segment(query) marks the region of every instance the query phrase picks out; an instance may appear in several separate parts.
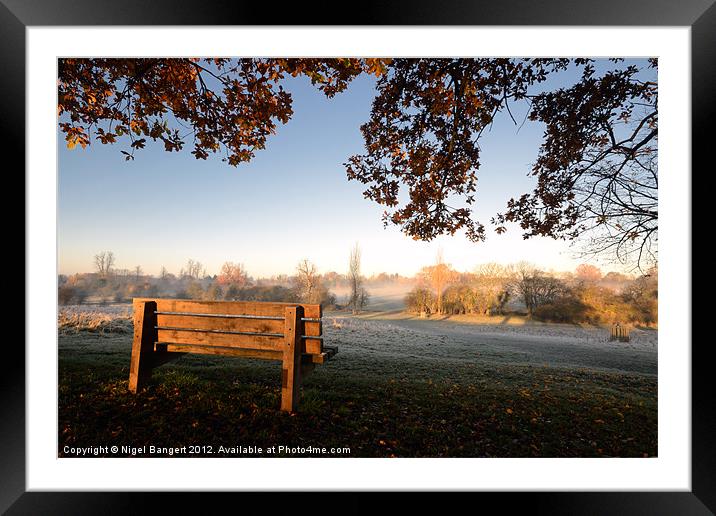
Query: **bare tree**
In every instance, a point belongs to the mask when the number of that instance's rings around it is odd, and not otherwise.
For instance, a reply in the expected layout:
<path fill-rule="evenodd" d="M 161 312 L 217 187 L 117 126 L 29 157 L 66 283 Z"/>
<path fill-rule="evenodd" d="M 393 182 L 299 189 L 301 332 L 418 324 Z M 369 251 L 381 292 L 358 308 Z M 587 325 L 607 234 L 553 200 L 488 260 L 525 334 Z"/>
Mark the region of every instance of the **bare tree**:
<path fill-rule="evenodd" d="M 160 280 L 165 281 L 169 278 L 168 277 L 169 274 L 165 266 L 162 266 L 161 269 L 160 274 L 159 276 Z"/>
<path fill-rule="evenodd" d="M 100 277 L 104 278 L 108 277 L 111 272 L 115 262 L 115 258 L 112 251 L 103 251 L 103 252 L 96 254 L 94 258 L 95 267 Z"/>
<path fill-rule="evenodd" d="M 194 279 L 199 279 L 203 270 L 203 266 L 200 262 L 189 259 L 187 263 L 185 268 L 181 270 L 180 275 L 182 277 L 186 277 Z"/>
<path fill-rule="evenodd" d="M 553 131 L 542 149 L 532 174 L 540 176 L 534 193 L 509 201 L 507 214 L 496 217 L 497 222 L 518 222 L 525 231 L 524 236 L 542 235 L 573 240 L 578 256 L 603 259 L 631 266 L 632 270 L 644 271 L 657 262 L 658 226 L 658 115 L 656 103 L 656 82 L 643 84 L 651 91 L 647 99 L 633 103 L 627 111 L 605 113 L 589 123 L 590 129 L 582 131 L 570 124 L 557 124 L 561 129 Z M 549 119 L 552 115 L 551 99 L 540 108 Z M 569 156 L 555 159 L 553 153 L 560 150 Z M 590 116 L 582 115 L 586 121 Z"/>
<path fill-rule="evenodd" d="M 565 285 L 558 279 L 547 275 L 526 262 L 520 262 L 514 266 L 514 278 L 511 286 L 516 293 L 524 302 L 530 317 L 538 307 L 556 301 L 565 291 Z"/>
<path fill-rule="evenodd" d="M 629 148 L 624 151 L 629 156 L 616 163 L 604 163 L 597 167 L 593 167 L 587 177 L 575 191 L 575 197 L 582 214 L 583 226 L 578 247 L 579 255 L 584 257 L 613 258 L 620 263 L 631 266 L 632 271 L 644 271 L 657 263 L 658 224 L 658 180 L 657 151 L 654 145 L 633 150 Z"/>
<path fill-rule="evenodd" d="M 478 312 L 488 314 L 497 313 L 501 313 L 509 300 L 510 294 L 509 284 L 511 275 L 510 270 L 503 265 L 494 262 L 481 265 L 476 268 L 474 272 L 474 290 L 475 294 L 472 300 Z"/>
<path fill-rule="evenodd" d="M 300 300 L 304 302 L 315 302 L 316 294 L 318 293 L 319 279 L 315 265 L 305 258 L 297 265 L 296 287 L 295 285 L 296 292 Z"/>
<path fill-rule="evenodd" d="M 135 275 L 135 281 L 139 282 L 140 279 L 143 273 L 143 271 L 140 265 L 137 265 L 133 270 L 133 271 Z"/>
<path fill-rule="evenodd" d="M 361 275 L 361 252 L 358 242 L 350 251 L 348 277 L 350 288 L 349 304 L 352 308 L 353 315 L 359 313 L 368 301 L 368 294 L 363 285 L 363 278 Z"/>
<path fill-rule="evenodd" d="M 361 287 L 358 295 L 357 302 L 359 312 L 363 310 L 367 306 L 369 302 L 370 296 L 368 292 L 365 288 Z"/>

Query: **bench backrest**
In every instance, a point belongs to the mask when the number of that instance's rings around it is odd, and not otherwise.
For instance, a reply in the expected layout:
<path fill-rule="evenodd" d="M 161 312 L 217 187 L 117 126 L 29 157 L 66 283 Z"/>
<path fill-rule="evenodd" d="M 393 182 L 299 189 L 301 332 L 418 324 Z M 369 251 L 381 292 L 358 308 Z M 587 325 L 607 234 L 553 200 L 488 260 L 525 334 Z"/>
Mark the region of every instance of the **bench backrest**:
<path fill-rule="evenodd" d="M 156 332 L 152 337 L 155 344 L 164 346 L 166 351 L 207 352 L 222 354 L 237 354 L 241 350 L 253 350 L 252 355 L 268 358 L 279 358 L 284 348 L 287 307 L 303 306 L 303 316 L 298 326 L 301 334 L 301 353 L 320 355 L 323 351 L 322 332 L 322 310 L 320 304 L 230 301 L 204 301 L 172 299 L 134 298 L 135 321 L 139 311 L 156 316 L 151 325 Z M 137 310 L 141 305 L 150 306 L 154 310 Z"/>

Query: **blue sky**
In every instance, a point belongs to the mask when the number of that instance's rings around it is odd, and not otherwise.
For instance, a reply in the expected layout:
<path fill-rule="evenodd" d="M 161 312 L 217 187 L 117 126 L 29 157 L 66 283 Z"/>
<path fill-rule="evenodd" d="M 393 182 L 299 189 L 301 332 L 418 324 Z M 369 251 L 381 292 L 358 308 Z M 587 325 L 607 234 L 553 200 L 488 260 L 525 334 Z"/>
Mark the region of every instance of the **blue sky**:
<path fill-rule="evenodd" d="M 290 79 L 285 85 L 292 94 L 294 115 L 286 125 L 282 125 L 250 163 L 232 167 L 211 155 L 207 161 L 197 160 L 187 151 L 168 153 L 149 139 L 146 148 L 135 153 L 136 160 L 127 162 L 119 151 L 126 148 L 125 141 L 114 145 L 93 144 L 86 149 L 68 150 L 58 130 L 58 231 L 59 273 L 91 272 L 95 253 L 112 249 L 119 269 L 140 266 L 146 273 L 157 274 L 162 266 L 175 273 L 191 258 L 204 264 L 209 274 L 217 273 L 224 261 L 242 262 L 253 277 L 293 273 L 299 260 L 306 258 L 314 262 L 320 271 L 346 271 L 350 249 L 357 241 L 362 248 L 363 272 L 368 275 L 383 271 L 411 275 L 432 262 L 440 248 L 446 260 L 459 270 L 471 270 L 478 264 L 493 261 L 508 263 L 526 259 L 546 269 L 570 270 L 583 261 L 575 258 L 567 243 L 541 238 L 523 240 L 518 227 L 510 227 L 507 233 L 499 236 L 490 230 L 489 218 L 504 208 L 508 198 L 530 191 L 535 179 L 527 176 L 541 141 L 542 127 L 529 121 L 519 130 L 507 116 L 501 116 L 481 141 L 482 162 L 478 176 L 475 217 L 488 227 L 488 242 L 472 244 L 461 234 L 441 237 L 430 242 L 417 242 L 402 234 L 397 226 L 384 228 L 380 217 L 384 208 L 362 197 L 363 184 L 347 180 L 343 162 L 363 149 L 359 126 L 368 120 L 374 92 L 374 78 L 362 77 L 352 82 L 347 91 L 329 100 L 305 79 Z M 569 84 L 568 76 L 553 85 Z M 620 270 L 600 263 L 604 270 Z M 524 116 L 524 107 L 512 112 Z"/>

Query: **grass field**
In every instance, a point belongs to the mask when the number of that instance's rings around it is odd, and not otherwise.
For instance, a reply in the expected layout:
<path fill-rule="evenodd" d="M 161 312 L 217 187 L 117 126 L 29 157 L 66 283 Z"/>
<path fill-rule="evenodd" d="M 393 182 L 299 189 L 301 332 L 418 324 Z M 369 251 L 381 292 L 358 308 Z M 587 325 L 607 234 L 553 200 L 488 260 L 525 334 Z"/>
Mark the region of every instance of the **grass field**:
<path fill-rule="evenodd" d="M 657 361 L 656 330 L 635 331 L 631 343 L 606 343 L 607 330 L 566 325 L 538 325 L 522 319 L 481 319 L 420 320 L 402 313 L 370 313 L 356 317 L 330 312 L 323 317 L 326 344 L 338 347 L 340 353 L 306 379 L 298 414 L 280 413 L 280 363 L 238 358 L 188 355 L 155 370 L 149 388 L 136 396 L 127 392 L 131 339 L 131 322 L 122 310 L 110 310 L 112 322 L 93 326 L 66 315 L 60 322 L 59 351 L 59 456 L 75 456 L 64 447 L 112 446 L 203 447 L 196 456 L 250 456 L 238 450 L 220 454 L 219 447 L 260 446 L 350 448 L 330 457 L 648 457 L 657 455 Z M 282 456 L 320 456 L 313 453 L 286 453 Z M 110 456 L 132 456 L 122 452 L 100 454 Z"/>

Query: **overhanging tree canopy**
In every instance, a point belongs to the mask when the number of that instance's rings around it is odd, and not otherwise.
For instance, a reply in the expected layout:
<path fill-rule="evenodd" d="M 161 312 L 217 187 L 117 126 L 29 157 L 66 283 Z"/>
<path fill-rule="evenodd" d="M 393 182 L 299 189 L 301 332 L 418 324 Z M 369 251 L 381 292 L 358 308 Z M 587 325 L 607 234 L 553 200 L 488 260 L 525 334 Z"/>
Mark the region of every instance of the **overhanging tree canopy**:
<path fill-rule="evenodd" d="M 613 59 L 611 69 L 598 74 L 591 59 L 250 59 L 175 59 L 59 59 L 58 111 L 68 147 L 86 146 L 94 139 L 106 144 L 126 137 L 130 147 L 122 151 L 129 161 L 149 138 L 162 141 L 167 151 L 180 151 L 189 141 L 196 159 L 207 159 L 210 153 L 222 153 L 222 159 L 234 166 L 252 159 L 280 123 L 286 123 L 292 115 L 291 96 L 281 85 L 287 76 L 305 76 L 329 98 L 346 89 L 353 78 L 365 72 L 377 76 L 377 92 L 369 120 L 361 127 L 366 152 L 346 159 L 347 178 L 366 184 L 365 197 L 386 207 L 384 223 L 398 225 L 408 236 L 425 241 L 463 229 L 472 242 L 485 240 L 485 225 L 473 217 L 480 157 L 480 137 L 500 112 L 514 119 L 510 106 L 518 102 L 529 102 L 528 119 L 545 124 L 544 139 L 531 172 L 538 179 L 534 191 L 509 201 L 506 211 L 491 219 L 497 233 L 505 231 L 507 222 L 519 223 L 526 239 L 537 235 L 570 240 L 588 232 L 588 252 L 612 252 L 623 262 L 655 259 L 657 229 L 657 186 L 658 86 L 648 69 L 656 67 L 656 59 L 641 67 Z M 549 77 L 575 67 L 581 74 L 575 85 L 550 91 L 538 90 Z"/>
<path fill-rule="evenodd" d="M 383 61 L 376 59 L 199 59 L 177 58 L 144 59 L 59 59 L 58 114 L 67 116 L 59 122 L 69 148 L 89 145 L 93 137 L 103 143 L 114 143 L 118 137 L 125 136 L 130 140 L 130 152 L 123 151 L 128 160 L 133 159 L 135 150 L 144 147 L 147 138 L 163 141 L 166 151 L 181 151 L 188 139 L 193 145 L 192 153 L 198 159 L 206 159 L 210 153 L 223 152 L 223 160 L 234 166 L 253 158 L 255 151 L 264 148 L 267 136 L 276 132 L 276 122 L 286 123 L 292 115 L 292 98 L 280 83 L 287 76 L 307 76 L 328 98 L 344 90 L 352 79 L 362 73 L 382 74 L 385 70 Z"/>

